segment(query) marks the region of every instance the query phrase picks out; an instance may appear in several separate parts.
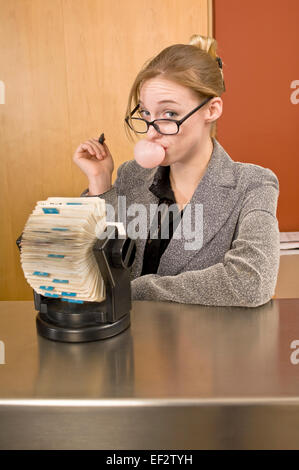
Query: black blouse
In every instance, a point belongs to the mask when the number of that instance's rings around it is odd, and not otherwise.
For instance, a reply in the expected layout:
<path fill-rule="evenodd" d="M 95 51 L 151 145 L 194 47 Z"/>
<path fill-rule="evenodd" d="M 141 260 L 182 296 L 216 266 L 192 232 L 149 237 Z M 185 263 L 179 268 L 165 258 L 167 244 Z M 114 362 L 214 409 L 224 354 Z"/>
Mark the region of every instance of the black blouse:
<path fill-rule="evenodd" d="M 178 208 L 177 211 L 177 215 L 173 216 L 173 212 L 169 210 L 169 238 L 161 238 L 161 219 L 163 219 L 163 214 L 161 217 L 161 211 L 158 212 L 158 229 L 157 238 L 150 238 L 150 232 L 149 230 L 147 241 L 145 246 L 141 276 L 148 274 L 157 273 L 161 257 L 168 245 L 171 238 L 181 219 L 184 209 L 180 213 Z M 170 166 L 160 166 L 155 174 L 153 182 L 149 189 L 153 193 L 159 198 L 158 208 L 163 203 L 169 206 L 176 203 L 175 197 L 171 187 L 169 178 Z"/>

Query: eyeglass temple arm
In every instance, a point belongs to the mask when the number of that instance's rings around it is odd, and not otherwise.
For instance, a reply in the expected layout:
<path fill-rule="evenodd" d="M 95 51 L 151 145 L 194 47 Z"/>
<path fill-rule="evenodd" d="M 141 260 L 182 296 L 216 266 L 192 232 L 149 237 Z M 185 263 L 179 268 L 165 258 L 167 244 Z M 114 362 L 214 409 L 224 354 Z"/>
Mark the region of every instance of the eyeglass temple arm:
<path fill-rule="evenodd" d="M 133 110 L 130 114 L 130 116 L 134 116 L 133 115 L 138 109 L 140 105 L 138 104 Z"/>
<path fill-rule="evenodd" d="M 210 97 L 205 100 L 197 107 L 192 111 L 186 115 L 183 119 L 176 121 L 177 123 L 181 125 L 185 120 L 198 110 L 203 106 L 210 100 L 215 97 L 211 96 L 213 97 Z"/>

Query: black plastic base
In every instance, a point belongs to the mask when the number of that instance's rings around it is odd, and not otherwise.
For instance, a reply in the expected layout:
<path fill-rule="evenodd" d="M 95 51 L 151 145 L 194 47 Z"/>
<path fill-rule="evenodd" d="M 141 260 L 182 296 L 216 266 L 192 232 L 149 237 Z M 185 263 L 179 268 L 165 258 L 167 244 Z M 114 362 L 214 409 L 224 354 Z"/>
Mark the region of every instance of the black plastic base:
<path fill-rule="evenodd" d="M 87 342 L 105 339 L 116 335 L 122 332 L 130 326 L 130 314 L 125 315 L 117 321 L 113 323 L 105 323 L 93 325 L 87 325 L 80 327 L 69 327 L 63 326 L 53 323 L 52 319 L 47 316 L 47 314 L 39 312 L 36 318 L 36 324 L 38 333 L 45 338 L 56 341 L 65 342 Z"/>

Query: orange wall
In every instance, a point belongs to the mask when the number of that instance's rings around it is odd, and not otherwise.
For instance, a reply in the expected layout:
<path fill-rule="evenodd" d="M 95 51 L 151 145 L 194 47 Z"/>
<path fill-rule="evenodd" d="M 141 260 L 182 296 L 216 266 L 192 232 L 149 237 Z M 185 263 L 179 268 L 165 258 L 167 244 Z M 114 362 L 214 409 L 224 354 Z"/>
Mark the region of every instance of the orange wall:
<path fill-rule="evenodd" d="M 217 139 L 235 161 L 254 163 L 272 169 L 278 177 L 280 184 L 280 193 L 278 205 L 278 215 L 280 231 L 299 231 L 299 59 L 299 30 L 298 26 L 299 0 L 252 0 L 248 1 L 232 0 L 214 0 L 214 35 L 218 43 L 218 53 L 224 63 L 223 70 L 227 90 L 222 96 L 224 104 L 223 113 L 217 125 Z"/>

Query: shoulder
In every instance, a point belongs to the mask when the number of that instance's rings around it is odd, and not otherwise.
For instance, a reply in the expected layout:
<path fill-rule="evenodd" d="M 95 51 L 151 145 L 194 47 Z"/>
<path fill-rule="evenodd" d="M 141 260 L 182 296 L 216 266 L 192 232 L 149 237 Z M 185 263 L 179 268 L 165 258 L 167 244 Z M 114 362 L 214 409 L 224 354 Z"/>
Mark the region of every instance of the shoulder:
<path fill-rule="evenodd" d="M 258 165 L 249 163 L 235 162 L 236 167 L 239 173 L 238 188 L 237 192 L 238 192 L 242 208 L 241 212 L 242 214 L 241 219 L 250 212 L 255 211 L 261 211 L 271 213 L 275 218 L 279 193 L 279 185 L 278 178 L 272 170 Z"/>
<path fill-rule="evenodd" d="M 279 182 L 276 174 L 270 169 L 257 164 L 240 162 L 233 160 L 230 156 L 224 149 L 218 141 L 214 139 L 215 149 L 218 159 L 221 163 L 220 167 L 221 171 L 221 179 L 229 181 L 232 186 L 236 186 L 243 190 L 249 190 L 262 185 L 269 185 L 279 190 Z"/>
<path fill-rule="evenodd" d="M 238 169 L 239 176 L 242 181 L 247 187 L 248 190 L 253 189 L 258 186 L 271 186 L 278 190 L 279 190 L 279 181 L 277 175 L 269 168 L 263 167 L 259 165 L 250 163 L 235 162 L 235 164 Z"/>

